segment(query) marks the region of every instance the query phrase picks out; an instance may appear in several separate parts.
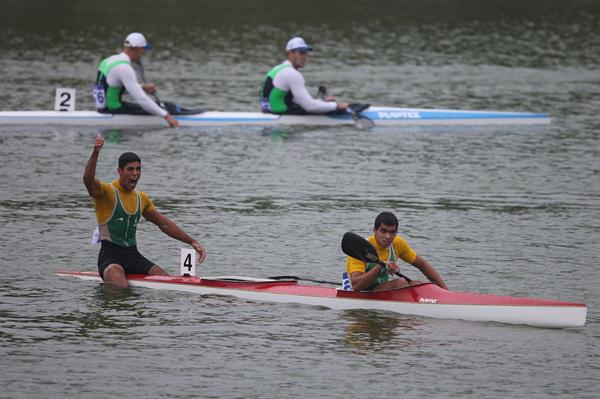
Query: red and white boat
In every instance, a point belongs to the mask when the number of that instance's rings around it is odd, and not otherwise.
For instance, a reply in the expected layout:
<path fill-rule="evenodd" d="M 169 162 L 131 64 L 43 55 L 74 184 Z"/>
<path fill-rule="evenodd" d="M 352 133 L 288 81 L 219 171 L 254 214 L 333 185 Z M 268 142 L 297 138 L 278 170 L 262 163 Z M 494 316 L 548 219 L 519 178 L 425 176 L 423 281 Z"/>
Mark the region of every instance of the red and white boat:
<path fill-rule="evenodd" d="M 558 328 L 584 326 L 588 309 L 585 304 L 559 301 L 450 291 L 443 289 L 432 283 L 425 283 L 398 289 L 374 292 L 345 291 L 337 288 L 320 285 L 309 285 L 301 284 L 296 280 L 288 280 L 260 279 L 236 276 L 214 277 L 200 277 L 127 275 L 130 285 L 150 288 L 174 290 L 202 294 L 214 294 L 235 296 L 242 299 L 286 303 L 296 303 L 328 307 L 334 309 L 367 309 L 391 311 L 403 314 L 445 319 L 459 319 L 473 321 L 488 321 L 512 324 L 522 324 L 540 327 Z M 101 280 L 97 272 L 59 271 L 57 275 L 97 281 Z"/>

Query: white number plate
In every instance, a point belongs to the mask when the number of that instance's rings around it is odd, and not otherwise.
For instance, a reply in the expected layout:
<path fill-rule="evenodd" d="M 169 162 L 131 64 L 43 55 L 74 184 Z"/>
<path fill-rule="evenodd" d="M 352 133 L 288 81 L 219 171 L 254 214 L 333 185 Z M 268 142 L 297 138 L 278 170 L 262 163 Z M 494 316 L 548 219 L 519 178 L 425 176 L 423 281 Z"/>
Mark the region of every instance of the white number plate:
<path fill-rule="evenodd" d="M 57 88 L 55 96 L 55 108 L 54 106 L 55 111 L 68 111 L 70 112 L 75 110 L 76 90 L 68 88 Z"/>
<path fill-rule="evenodd" d="M 184 276 L 195 276 L 196 256 L 196 251 L 193 249 L 181 248 L 180 274 Z"/>

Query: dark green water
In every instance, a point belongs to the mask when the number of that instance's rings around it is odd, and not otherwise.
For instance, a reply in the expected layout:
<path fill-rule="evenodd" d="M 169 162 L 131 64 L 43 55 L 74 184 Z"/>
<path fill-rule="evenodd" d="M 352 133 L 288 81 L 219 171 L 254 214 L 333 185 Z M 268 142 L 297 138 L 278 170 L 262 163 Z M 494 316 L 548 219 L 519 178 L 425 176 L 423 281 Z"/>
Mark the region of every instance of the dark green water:
<path fill-rule="evenodd" d="M 589 309 L 586 327 L 560 330 L 408 317 L 382 312 L 344 312 L 307 306 L 257 303 L 224 297 L 138 289 L 117 294 L 98 284 L 58 278 L 53 274 L 57 269 L 94 270 L 97 248 L 88 244 L 95 218 L 81 178 L 97 129 L 66 127 L 0 127 L 0 355 L 0 398 L 204 397 L 211 398 L 338 398 L 402 396 L 496 398 L 595 397 L 600 364 L 599 263 L 600 257 L 600 48 L 600 5 L 591 1 L 439 1 L 274 2 L 210 1 L 72 1 L 3 1 L 0 16 L 0 102 L 2 110 L 52 109 L 55 86 L 77 88 L 79 110 L 92 108 L 90 90 L 98 61 L 116 51 L 127 32 L 141 30 L 155 46 L 146 58 L 146 75 L 159 85 L 161 97 L 213 109 L 258 110 L 256 98 L 264 72 L 283 59 L 283 48 L 290 35 L 301 34 L 316 47 L 303 73 L 312 92 L 321 83 L 342 99 L 392 106 L 546 112 L 554 117 L 551 126 L 356 130 L 351 127 L 262 130 L 254 128 L 106 130 L 107 142 L 99 161 L 98 176 L 105 181 L 114 178 L 118 154 L 131 150 L 141 154 L 145 170 L 139 187 L 148 192 L 158 208 L 206 245 L 208 257 L 199 274 L 263 276 L 289 274 L 337 281 L 345 263 L 338 243 L 348 229 L 366 235 L 377 212 L 392 209 L 400 218 L 402 236 L 440 271 L 451 289 L 585 302 Z M 178 271 L 179 245 L 149 223 L 140 223 L 138 237 L 142 252 L 174 274 Z M 420 278 L 408 265 L 403 272 Z"/>

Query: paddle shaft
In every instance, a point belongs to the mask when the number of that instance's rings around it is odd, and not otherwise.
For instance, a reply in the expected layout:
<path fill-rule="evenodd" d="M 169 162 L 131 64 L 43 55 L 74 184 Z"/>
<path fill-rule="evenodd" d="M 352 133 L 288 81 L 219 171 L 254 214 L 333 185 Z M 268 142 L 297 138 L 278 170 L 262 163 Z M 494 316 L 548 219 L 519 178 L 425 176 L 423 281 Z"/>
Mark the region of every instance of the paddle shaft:
<path fill-rule="evenodd" d="M 302 278 L 297 276 L 288 275 L 284 275 L 282 276 L 275 276 L 267 277 L 268 279 L 277 280 L 289 280 L 306 281 L 323 284 L 339 285 L 339 282 L 334 282 L 330 281 L 320 280 L 306 278 Z"/>
<path fill-rule="evenodd" d="M 140 77 L 143 83 L 148 83 L 148 82 L 145 77 L 145 73 L 143 64 L 141 60 L 141 58 L 137 63 L 139 66 L 140 73 Z M 161 101 L 156 93 L 156 89 L 151 95 L 156 101 L 160 106 L 164 108 L 164 103 Z"/>
<path fill-rule="evenodd" d="M 356 112 L 352 107 L 348 107 L 346 110 L 351 116 L 354 121 L 356 126 L 362 129 L 369 129 L 374 126 L 374 122 L 369 118 L 361 114 Z M 328 94 L 328 89 L 324 86 L 318 86 L 317 97 L 324 101 Z"/>
<path fill-rule="evenodd" d="M 399 277 L 404 278 L 408 283 L 412 282 L 412 279 L 411 279 L 398 271 L 394 271 L 393 273 Z M 385 262 L 381 261 L 379 261 L 375 262 L 385 268 L 387 268 L 387 264 Z"/>
<path fill-rule="evenodd" d="M 347 109 L 348 113 L 349 112 L 353 119 L 357 127 L 363 129 L 369 129 L 374 128 L 375 124 L 372 119 L 371 119 L 364 115 L 355 111 L 352 107 L 353 106 L 349 106 Z"/>
<path fill-rule="evenodd" d="M 360 118 L 358 114 L 350 107 L 349 108 L 348 106 L 347 111 L 351 115 L 353 120 L 357 123 L 360 121 Z"/>

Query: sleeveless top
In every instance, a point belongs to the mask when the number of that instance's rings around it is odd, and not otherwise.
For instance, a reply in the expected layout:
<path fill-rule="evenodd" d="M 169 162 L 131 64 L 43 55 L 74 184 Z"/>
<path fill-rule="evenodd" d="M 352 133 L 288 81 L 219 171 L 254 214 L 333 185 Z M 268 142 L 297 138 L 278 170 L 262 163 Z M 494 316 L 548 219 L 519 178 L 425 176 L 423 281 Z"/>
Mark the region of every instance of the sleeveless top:
<path fill-rule="evenodd" d="M 123 247 L 130 247 L 136 245 L 136 235 L 137 225 L 142 214 L 141 207 L 141 198 L 140 194 L 136 189 L 137 203 L 136 209 L 133 214 L 129 214 L 125 209 L 122 203 L 118 190 L 111 183 L 110 185 L 115 195 L 115 205 L 112 214 L 106 223 L 99 225 L 100 236 L 101 240 L 106 240 Z"/>

